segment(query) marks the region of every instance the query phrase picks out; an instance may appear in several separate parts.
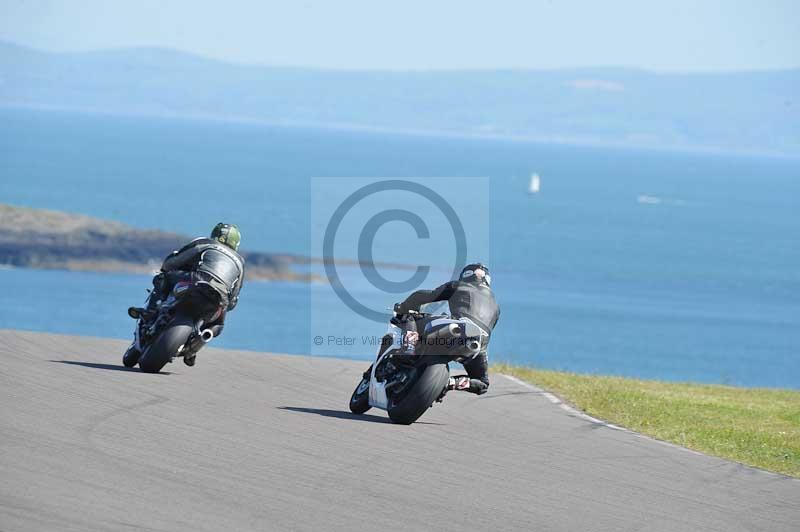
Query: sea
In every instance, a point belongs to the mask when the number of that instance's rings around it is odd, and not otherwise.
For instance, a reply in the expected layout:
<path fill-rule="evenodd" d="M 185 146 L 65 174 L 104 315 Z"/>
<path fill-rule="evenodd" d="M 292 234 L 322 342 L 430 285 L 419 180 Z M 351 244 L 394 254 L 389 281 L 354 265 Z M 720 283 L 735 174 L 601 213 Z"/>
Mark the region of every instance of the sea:
<path fill-rule="evenodd" d="M 586 373 L 746 386 L 800 388 L 800 158 L 613 148 L 372 131 L 237 123 L 211 120 L 152 118 L 4 108 L 0 113 L 0 203 L 72 212 L 196 236 L 206 234 L 218 220 L 235 222 L 242 228 L 243 249 L 320 257 L 332 216 L 351 194 L 372 183 L 414 183 L 436 193 L 434 200 L 407 191 L 384 191 L 344 214 L 356 218 L 339 226 L 335 238 L 337 259 L 358 259 L 371 244 L 373 260 L 412 267 L 375 267 L 393 286 L 377 284 L 355 265 L 339 267 L 337 279 L 351 298 L 381 313 L 405 296 L 415 267 L 425 264 L 414 287 L 431 288 L 450 279 L 459 257 L 488 263 L 502 314 L 489 348 L 491 361 Z M 375 354 L 375 344 L 386 324 L 355 309 L 324 279 L 331 273 L 318 264 L 297 267 L 320 276 L 322 283 L 248 281 L 220 339 L 213 340 L 218 347 L 370 360 Z M 151 280 L 143 275 L 1 268 L 0 273 L 0 327 L 130 339 L 133 326 L 124 309 L 143 300 Z M 371 210 L 389 215 L 365 237 Z M 446 213 L 448 204 L 466 232 L 463 239 Z M 538 175 L 538 191 L 531 191 L 532 175 Z M 420 233 L 416 218 L 431 226 Z M 110 362 L 122 353 L 109 353 Z"/>

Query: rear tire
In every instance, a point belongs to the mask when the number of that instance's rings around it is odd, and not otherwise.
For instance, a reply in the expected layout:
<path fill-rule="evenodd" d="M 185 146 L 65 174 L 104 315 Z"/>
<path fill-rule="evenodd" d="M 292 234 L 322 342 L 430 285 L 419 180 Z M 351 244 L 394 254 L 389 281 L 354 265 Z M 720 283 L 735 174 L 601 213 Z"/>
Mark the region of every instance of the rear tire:
<path fill-rule="evenodd" d="M 355 414 L 363 414 L 371 408 L 369 404 L 369 379 L 362 377 L 362 379 L 352 394 L 349 405 L 351 412 Z"/>
<path fill-rule="evenodd" d="M 139 364 L 140 370 L 146 373 L 158 373 L 177 353 L 180 346 L 186 343 L 193 330 L 193 323 L 185 321 L 180 321 L 176 320 L 167 327 L 145 351 L 139 360 Z"/>
<path fill-rule="evenodd" d="M 388 414 L 392 422 L 399 424 L 409 425 L 418 419 L 436 400 L 447 386 L 449 376 L 449 372 L 446 364 L 440 363 L 427 366 L 412 387 L 396 405 L 391 399 L 388 406 Z"/>

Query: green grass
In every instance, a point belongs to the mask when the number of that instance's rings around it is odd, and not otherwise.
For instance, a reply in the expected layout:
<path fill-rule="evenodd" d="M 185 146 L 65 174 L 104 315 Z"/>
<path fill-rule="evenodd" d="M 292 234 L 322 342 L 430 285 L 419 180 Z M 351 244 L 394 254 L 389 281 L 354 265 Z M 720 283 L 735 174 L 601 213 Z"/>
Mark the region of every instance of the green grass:
<path fill-rule="evenodd" d="M 548 390 L 590 415 L 644 434 L 706 453 L 800 478 L 800 391 L 666 382 L 579 374 L 497 365 L 492 371 L 512 375 Z"/>

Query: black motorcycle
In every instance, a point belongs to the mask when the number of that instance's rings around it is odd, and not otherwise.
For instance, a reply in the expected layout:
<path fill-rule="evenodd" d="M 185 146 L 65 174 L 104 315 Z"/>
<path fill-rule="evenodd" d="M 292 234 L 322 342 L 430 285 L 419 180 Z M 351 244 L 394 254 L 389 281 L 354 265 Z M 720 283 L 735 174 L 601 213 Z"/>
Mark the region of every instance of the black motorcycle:
<path fill-rule="evenodd" d="M 488 339 L 488 333 L 468 318 L 455 319 L 444 313 L 425 312 L 427 305 L 423 305 L 422 312 L 410 312 L 404 315 L 393 314 L 387 333 L 382 339 L 376 361 L 362 378 L 352 395 L 349 406 L 352 413 L 361 414 L 373 407 L 384 409 L 395 424 L 411 424 L 446 393 L 449 377 L 449 362 L 461 361 L 478 356 Z M 416 331 L 409 331 L 408 320 L 416 320 Z"/>
<path fill-rule="evenodd" d="M 132 348 L 123 355 L 123 364 L 131 369 L 138 363 L 140 370 L 147 373 L 157 373 L 176 357 L 192 356 L 214 337 L 214 333 L 209 329 L 204 329 L 204 324 L 211 323 L 218 319 L 223 311 L 221 296 L 211 285 L 203 281 L 180 281 L 174 286 L 165 300 L 158 303 L 153 310 L 129 309 L 130 316 L 138 319 L 136 333 L 142 350 L 141 354 Z M 149 297 L 155 297 L 152 292 Z"/>

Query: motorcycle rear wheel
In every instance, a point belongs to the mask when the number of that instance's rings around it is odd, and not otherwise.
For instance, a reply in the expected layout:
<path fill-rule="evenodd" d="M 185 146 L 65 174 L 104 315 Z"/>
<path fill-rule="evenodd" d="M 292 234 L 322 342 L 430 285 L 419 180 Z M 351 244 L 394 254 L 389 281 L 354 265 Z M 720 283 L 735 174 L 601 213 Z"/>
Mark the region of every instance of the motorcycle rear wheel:
<path fill-rule="evenodd" d="M 139 359 L 139 367 L 142 372 L 149 373 L 158 373 L 177 353 L 179 348 L 187 341 L 193 330 L 193 322 L 186 320 L 176 319 L 167 327 L 145 351 Z"/>
<path fill-rule="evenodd" d="M 443 363 L 429 365 L 424 369 L 417 380 L 397 403 L 391 397 L 387 409 L 389 417 L 393 423 L 408 425 L 417 420 L 435 401 L 441 395 L 448 383 L 449 373 L 447 365 Z"/>

